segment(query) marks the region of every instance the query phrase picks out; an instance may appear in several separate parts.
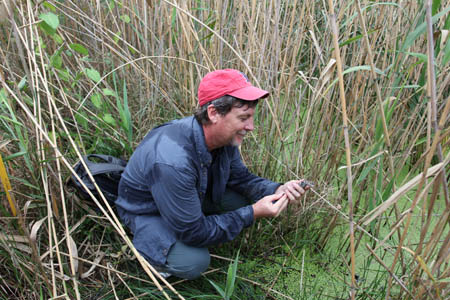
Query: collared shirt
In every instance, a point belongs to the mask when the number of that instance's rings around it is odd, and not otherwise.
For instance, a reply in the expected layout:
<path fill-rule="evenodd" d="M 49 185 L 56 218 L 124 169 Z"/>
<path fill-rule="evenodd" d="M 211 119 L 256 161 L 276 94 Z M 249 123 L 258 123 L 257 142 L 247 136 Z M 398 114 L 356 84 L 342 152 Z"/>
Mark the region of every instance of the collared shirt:
<path fill-rule="evenodd" d="M 202 205 L 206 197 L 209 171 L 212 186 L 208 189 L 212 202 L 219 201 L 227 188 L 231 189 L 249 199 L 256 201 L 267 195 L 273 194 L 280 184 L 257 176 L 249 172 L 242 162 L 238 148 L 234 146 L 226 146 L 215 150 L 216 156 L 213 163 L 211 154 L 207 148 L 202 125 L 193 116 L 175 120 L 155 128 L 149 132 L 130 158 L 119 185 L 119 196 L 116 203 L 119 213 L 124 221 L 134 233 L 133 245 L 154 264 L 164 265 L 170 247 L 178 240 L 195 247 L 204 247 L 232 240 L 246 227 L 253 223 L 253 209 L 250 205 L 223 214 L 205 216 L 202 211 Z M 137 220 L 146 220 L 141 222 L 149 222 L 145 228 L 152 228 L 143 234 L 138 232 L 141 224 L 127 224 L 127 216 Z"/>

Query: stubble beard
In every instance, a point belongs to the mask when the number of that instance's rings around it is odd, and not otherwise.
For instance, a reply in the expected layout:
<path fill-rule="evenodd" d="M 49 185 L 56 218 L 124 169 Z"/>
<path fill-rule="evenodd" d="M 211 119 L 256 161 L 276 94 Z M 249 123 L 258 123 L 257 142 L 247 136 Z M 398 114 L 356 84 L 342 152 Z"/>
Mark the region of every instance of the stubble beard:
<path fill-rule="evenodd" d="M 238 132 L 233 136 L 233 137 L 230 143 L 231 146 L 236 146 L 236 147 L 240 146 L 245 137 L 247 133 L 247 131 L 243 130 Z"/>

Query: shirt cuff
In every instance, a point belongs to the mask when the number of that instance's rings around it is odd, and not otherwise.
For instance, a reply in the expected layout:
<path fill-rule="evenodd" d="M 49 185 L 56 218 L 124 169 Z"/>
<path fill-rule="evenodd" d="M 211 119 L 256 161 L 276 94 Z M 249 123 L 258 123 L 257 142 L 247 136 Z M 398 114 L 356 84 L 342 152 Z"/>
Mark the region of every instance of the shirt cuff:
<path fill-rule="evenodd" d="M 254 214 L 253 207 L 250 205 L 243 207 L 238 209 L 237 211 L 241 217 L 244 222 L 244 228 L 248 227 L 253 224 L 254 218 Z"/>

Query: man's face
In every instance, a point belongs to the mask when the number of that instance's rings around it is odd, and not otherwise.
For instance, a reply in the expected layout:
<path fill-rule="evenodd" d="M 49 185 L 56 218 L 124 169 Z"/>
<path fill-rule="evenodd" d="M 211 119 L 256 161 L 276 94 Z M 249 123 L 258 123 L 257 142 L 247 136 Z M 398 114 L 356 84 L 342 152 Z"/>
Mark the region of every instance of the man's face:
<path fill-rule="evenodd" d="M 228 145 L 239 146 L 242 142 L 246 134 L 254 129 L 254 125 L 253 123 L 254 119 L 255 107 L 249 107 L 245 105 L 241 107 L 232 107 L 231 111 L 224 116 L 219 115 L 217 125 L 217 138 L 223 146 Z"/>

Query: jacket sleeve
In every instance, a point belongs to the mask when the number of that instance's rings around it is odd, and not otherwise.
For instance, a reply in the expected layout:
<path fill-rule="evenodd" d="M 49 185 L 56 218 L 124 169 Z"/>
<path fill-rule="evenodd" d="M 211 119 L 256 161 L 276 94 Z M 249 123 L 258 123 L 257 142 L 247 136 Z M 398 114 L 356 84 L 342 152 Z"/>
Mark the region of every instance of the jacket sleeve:
<path fill-rule="evenodd" d="M 281 184 L 272 181 L 255 175 L 251 173 L 243 163 L 238 149 L 237 147 L 233 147 L 231 155 L 230 177 L 227 184 L 230 188 L 255 202 L 268 195 L 274 194 L 276 190 Z"/>
<path fill-rule="evenodd" d="M 218 215 L 205 216 L 202 211 L 201 202 L 198 193 L 196 184 L 197 180 L 197 175 L 195 171 L 188 168 L 179 168 L 163 163 L 155 163 L 152 176 L 153 182 L 151 190 L 154 199 L 162 217 L 170 229 L 174 231 L 179 240 L 189 245 L 199 247 L 203 247 L 220 243 L 232 240 L 241 232 L 243 228 L 251 225 L 253 221 L 253 208 L 250 206 L 246 206 L 234 211 Z"/>

